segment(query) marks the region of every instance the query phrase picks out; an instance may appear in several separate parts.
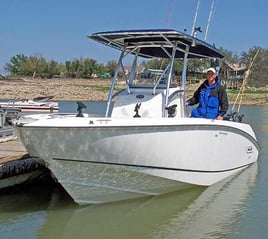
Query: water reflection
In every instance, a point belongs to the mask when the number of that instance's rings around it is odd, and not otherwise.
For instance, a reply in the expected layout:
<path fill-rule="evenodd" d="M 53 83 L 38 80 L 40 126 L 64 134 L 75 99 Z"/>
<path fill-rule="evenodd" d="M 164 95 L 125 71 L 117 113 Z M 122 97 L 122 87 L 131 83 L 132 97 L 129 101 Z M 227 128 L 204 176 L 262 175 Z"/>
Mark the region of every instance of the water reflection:
<path fill-rule="evenodd" d="M 73 238 L 77 239 L 84 238 L 204 238 L 267 238 L 267 221 L 268 195 L 267 191 L 268 169 L 267 159 L 268 151 L 268 125 L 267 121 L 268 115 L 268 107 L 248 106 L 242 106 L 245 114 L 245 122 L 252 124 L 261 147 L 259 162 L 258 180 L 255 187 L 257 172 L 257 164 L 251 165 L 253 166 L 227 181 L 215 185 L 208 188 L 195 188 L 181 193 L 174 193 L 167 196 L 135 200 L 122 203 L 118 203 L 96 206 L 78 207 L 56 187 L 52 189 L 41 186 L 33 188 L 25 188 L 17 192 L 0 192 L 0 239 L 18 238 L 22 239 Z M 101 114 L 104 107 L 98 103 L 90 103 L 86 111 L 95 114 Z M 64 103 L 71 112 L 75 112 L 77 107 L 75 102 Z"/>
<path fill-rule="evenodd" d="M 200 195 L 205 188 L 197 187 L 186 191 L 182 194 L 170 194 L 166 196 L 152 197 L 115 203 L 100 205 L 93 205 L 89 206 L 57 210 L 52 210 L 48 212 L 47 222 L 41 230 L 38 238 L 56 238 L 55 235 L 58 235 L 57 238 L 84 238 L 86 235 L 90 235 L 94 238 L 143 238 L 144 235 L 149 234 L 157 225 L 160 226 L 177 212 L 184 209 L 196 198 Z M 56 227 L 52 225 L 58 225 Z"/>
<path fill-rule="evenodd" d="M 168 224 L 162 226 L 160 230 L 152 238 L 164 238 L 160 236 L 164 236 L 167 238 L 179 238 L 176 236 L 180 235 L 180 238 L 224 238 L 226 234 L 230 233 L 232 230 L 232 225 L 238 220 L 240 216 L 244 215 L 247 209 L 248 201 L 251 197 L 251 191 L 256 183 L 257 175 L 257 163 L 256 163 L 238 175 L 234 176 L 231 180 L 219 183 L 206 189 L 189 207 L 189 208 L 170 220 Z"/>
<path fill-rule="evenodd" d="M 0 191 L 0 239 L 11 239 L 15 238 L 26 239 L 36 238 L 37 233 L 40 229 L 44 225 L 46 221 L 47 211 L 53 203 L 55 201 L 63 206 L 67 204 L 70 205 L 70 200 L 67 195 L 63 193 L 61 188 L 57 187 L 53 184 L 49 184 L 45 183 L 47 184 L 34 185 L 22 187 L 17 187 L 10 189 Z"/>
<path fill-rule="evenodd" d="M 197 187 L 192 189 L 163 196 L 150 198 L 146 198 L 124 202 L 108 204 L 96 206 L 77 207 L 73 206 L 69 207 L 52 207 L 47 212 L 45 223 L 38 232 L 38 238 L 100 238 L 221 238 L 230 231 L 234 222 L 236 222 L 246 209 L 247 204 L 252 189 L 256 182 L 257 170 L 257 163 L 243 171 L 243 172 L 224 181 L 208 188 Z"/>

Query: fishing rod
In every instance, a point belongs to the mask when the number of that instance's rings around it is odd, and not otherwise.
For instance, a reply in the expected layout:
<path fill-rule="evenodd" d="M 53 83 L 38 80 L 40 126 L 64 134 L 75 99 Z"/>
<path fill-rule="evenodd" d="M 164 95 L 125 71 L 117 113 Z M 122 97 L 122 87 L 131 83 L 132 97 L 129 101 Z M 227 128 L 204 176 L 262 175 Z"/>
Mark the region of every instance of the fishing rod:
<path fill-rule="evenodd" d="M 194 36 L 196 31 L 196 24 L 199 8 L 200 4 L 200 0 L 198 0 L 195 13 L 194 20 L 193 22 L 191 35 Z"/>
<path fill-rule="evenodd" d="M 168 28 L 170 20 L 171 15 L 173 10 L 174 5 L 174 1 L 176 0 L 171 0 L 169 7 L 169 9 L 166 21 L 165 26 L 165 28 Z"/>
<path fill-rule="evenodd" d="M 175 0 L 171 0 L 170 3 L 168 12 L 167 17 L 165 24 L 165 28 L 168 28 L 170 20 L 171 15 L 173 11 L 174 5 Z M 164 68 L 163 67 L 164 61 L 164 59 L 161 60 L 160 69 Z"/>
<path fill-rule="evenodd" d="M 204 38 L 204 41 L 206 41 L 207 37 L 210 24 L 212 16 L 214 9 L 214 5 L 215 1 L 213 0 L 212 0 L 211 5 L 210 11 L 207 24 L 206 30 Z"/>
<path fill-rule="evenodd" d="M 245 76 L 243 80 L 242 84 L 235 101 L 233 107 L 232 106 L 232 111 L 233 113 L 235 106 L 236 108 L 236 104 L 240 96 L 240 100 L 239 103 L 237 107 L 237 113 L 239 113 L 242 102 L 243 97 L 247 82 L 249 75 L 251 71 L 251 69 L 256 59 L 256 58 L 260 51 L 260 49 L 258 49 L 255 54 L 254 56 L 251 60 L 249 64 L 249 66 L 246 72 L 245 71 Z"/>
<path fill-rule="evenodd" d="M 247 70 L 245 73 L 245 76 L 242 82 L 242 84 L 236 98 L 230 113 L 227 115 L 226 119 L 230 120 L 231 121 L 241 122 L 244 115 L 239 115 L 240 109 L 242 102 L 244 93 L 247 83 L 248 78 L 251 71 L 251 69 L 256 59 L 256 58 L 260 51 L 260 49 L 258 49 L 255 54 L 253 58 L 251 58 L 248 69 Z M 239 101 L 238 105 L 236 105 L 238 100 L 240 100 Z M 236 112 L 235 109 L 235 108 L 237 108 Z"/>

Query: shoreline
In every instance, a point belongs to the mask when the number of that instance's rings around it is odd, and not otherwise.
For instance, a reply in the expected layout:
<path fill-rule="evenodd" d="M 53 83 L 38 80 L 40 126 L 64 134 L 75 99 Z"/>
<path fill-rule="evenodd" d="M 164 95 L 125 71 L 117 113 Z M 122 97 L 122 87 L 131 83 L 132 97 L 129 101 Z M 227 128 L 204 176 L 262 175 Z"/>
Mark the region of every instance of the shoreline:
<path fill-rule="evenodd" d="M 109 90 L 112 79 L 103 78 L 89 79 L 73 79 L 63 78 L 41 79 L 19 78 L 11 78 L 9 79 L 1 79 L 0 84 L 1 90 L 0 99 L 10 100 L 31 99 L 40 96 L 54 96 L 52 100 L 58 101 L 62 100 L 71 101 L 107 101 Z M 254 94 L 244 94 L 242 104 L 245 105 L 268 105 L 268 94 Z M 191 97 L 191 96 L 200 84 L 186 85 L 187 98 Z M 227 91 L 230 104 L 234 103 L 237 96 L 236 94 L 231 94 Z M 124 88 L 124 81 L 120 80 L 116 85 L 115 92 Z"/>

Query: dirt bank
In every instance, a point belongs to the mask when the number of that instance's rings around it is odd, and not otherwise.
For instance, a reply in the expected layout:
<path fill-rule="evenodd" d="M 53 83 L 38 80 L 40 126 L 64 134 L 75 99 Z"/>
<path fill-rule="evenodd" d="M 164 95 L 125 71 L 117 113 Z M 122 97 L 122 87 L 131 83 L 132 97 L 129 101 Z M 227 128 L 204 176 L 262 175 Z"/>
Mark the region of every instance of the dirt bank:
<path fill-rule="evenodd" d="M 51 79 L 31 79 L 22 78 L 18 79 L 8 79 L 0 80 L 1 93 L 0 98 L 3 99 L 31 99 L 38 96 L 54 96 L 54 100 L 73 100 L 96 101 L 101 101 L 107 99 L 108 91 L 110 84 L 110 79 L 98 79 L 94 80 L 90 79 L 57 79 L 59 78 Z"/>
<path fill-rule="evenodd" d="M 96 101 L 103 101 L 107 100 L 109 88 L 111 83 L 111 79 L 67 79 L 63 78 L 45 79 L 37 79 L 17 78 L 15 79 L 1 79 L 0 84 L 1 90 L 0 99 L 31 99 L 35 97 L 42 96 L 47 96 L 51 95 L 54 96 L 54 100 L 67 100 Z M 264 104 L 268 104 L 268 94 L 257 94 L 244 94 L 242 104 L 256 104 L 260 105 Z M 187 85 L 187 98 L 191 97 L 194 91 L 198 86 L 199 84 Z M 235 100 L 237 95 L 228 93 L 230 103 L 233 103 Z M 123 88 L 123 82 L 119 82 L 116 87 L 116 90 L 119 90 Z"/>

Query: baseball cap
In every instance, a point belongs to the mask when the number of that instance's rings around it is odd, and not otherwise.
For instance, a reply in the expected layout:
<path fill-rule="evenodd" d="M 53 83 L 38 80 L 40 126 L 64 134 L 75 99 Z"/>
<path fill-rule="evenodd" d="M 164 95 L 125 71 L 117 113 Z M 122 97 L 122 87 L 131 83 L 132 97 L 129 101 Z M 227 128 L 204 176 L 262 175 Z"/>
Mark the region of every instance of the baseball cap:
<path fill-rule="evenodd" d="M 216 71 L 215 68 L 211 68 L 213 67 L 209 68 L 206 70 L 206 74 L 207 73 L 210 71 L 212 71 L 215 75 Z"/>

